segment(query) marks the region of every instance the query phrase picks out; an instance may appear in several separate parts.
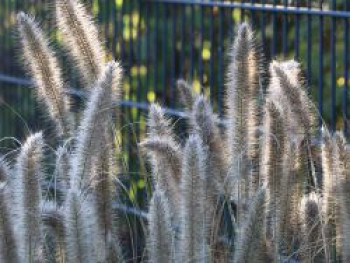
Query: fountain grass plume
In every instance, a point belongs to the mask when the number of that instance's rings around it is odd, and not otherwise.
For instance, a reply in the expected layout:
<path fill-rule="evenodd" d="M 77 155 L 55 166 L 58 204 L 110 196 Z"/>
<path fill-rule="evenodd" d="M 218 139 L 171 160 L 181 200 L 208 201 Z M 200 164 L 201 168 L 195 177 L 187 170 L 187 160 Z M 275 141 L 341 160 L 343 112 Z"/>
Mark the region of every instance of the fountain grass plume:
<path fill-rule="evenodd" d="M 172 208 L 171 210 L 174 216 L 178 216 L 179 202 L 180 200 L 179 187 L 181 172 L 181 159 L 182 161 L 181 153 L 179 145 L 171 138 L 167 136 L 156 138 L 158 137 L 151 137 L 140 144 L 140 147 L 145 150 L 147 150 L 147 154 L 150 158 L 150 160 L 152 167 L 152 176 L 155 184 L 158 189 L 165 192 L 169 200 L 169 204 Z"/>
<path fill-rule="evenodd" d="M 204 145 L 208 146 L 208 164 L 207 168 L 210 173 L 216 174 L 216 176 L 208 178 L 209 182 L 207 183 L 215 188 L 211 189 L 211 194 L 214 196 L 218 196 L 219 193 L 226 193 L 225 188 L 227 181 L 227 168 L 228 170 L 227 157 L 225 152 L 224 141 L 217 125 L 218 121 L 216 116 L 214 114 L 211 107 L 207 101 L 203 96 L 198 96 L 193 106 L 193 110 L 191 119 L 193 123 L 193 132 L 199 135 Z"/>
<path fill-rule="evenodd" d="M 303 226 L 302 230 L 303 234 L 303 242 L 301 247 L 301 251 L 302 257 L 305 262 L 320 262 L 322 257 L 323 244 L 322 231 L 322 223 L 320 211 L 320 198 L 314 191 L 309 194 L 304 196 L 302 200 L 301 205 L 303 220 Z"/>
<path fill-rule="evenodd" d="M 14 191 L 15 191 L 19 220 L 17 227 L 18 238 L 21 260 L 32 262 L 39 259 L 41 257 L 43 241 L 42 236 L 41 211 L 40 205 L 41 203 L 42 197 L 40 185 L 40 181 L 43 177 L 43 169 L 41 164 L 43 156 L 44 144 L 42 133 L 38 132 L 28 137 L 17 158 L 16 169 L 16 182 Z"/>
<path fill-rule="evenodd" d="M 287 102 L 289 109 L 291 106 L 294 110 L 294 114 L 295 122 L 304 121 L 300 123 L 303 128 L 302 132 L 312 134 L 317 126 L 317 116 L 316 112 L 315 107 L 308 95 L 305 89 L 304 78 L 302 72 L 301 67 L 299 63 L 293 60 L 288 60 L 290 61 L 282 62 L 272 61 L 270 69 L 272 77 L 272 83 L 275 83 L 274 87 L 269 90 L 273 93 L 276 92 L 280 96 L 284 96 L 284 102 Z"/>
<path fill-rule="evenodd" d="M 99 247 L 96 244 L 97 231 L 96 224 L 96 212 L 94 211 L 94 207 L 89 198 L 83 194 L 73 186 L 68 192 L 65 202 L 65 209 L 64 213 L 66 256 L 67 263 L 93 263 L 97 262 L 96 249 Z"/>
<path fill-rule="evenodd" d="M 196 97 L 192 88 L 187 82 L 181 79 L 177 81 L 177 87 L 179 95 L 179 98 L 182 104 L 186 109 L 186 110 L 190 112 L 192 111 L 192 107 L 195 101 Z"/>
<path fill-rule="evenodd" d="M 228 169 L 227 157 L 224 145 L 224 141 L 217 124 L 218 120 L 214 114 L 210 105 L 204 97 L 201 95 L 196 97 L 191 114 L 191 120 L 193 133 L 198 135 L 202 142 L 203 147 L 204 147 L 207 160 L 206 169 L 207 176 L 205 177 L 206 197 L 205 205 L 206 215 L 206 232 L 209 242 L 212 246 L 211 254 L 218 253 L 225 254 L 226 252 L 222 251 L 223 247 L 222 246 L 220 253 L 214 246 L 218 246 L 219 240 L 219 234 L 221 217 L 223 216 L 223 208 L 219 198 L 223 195 L 230 196 L 230 187 L 227 187 L 229 178 L 227 177 Z"/>
<path fill-rule="evenodd" d="M 334 148 L 334 143 L 333 139 L 331 135 L 326 127 L 322 127 L 322 137 L 321 154 L 322 176 L 322 181 L 321 185 L 322 193 L 322 200 L 321 209 L 322 223 L 325 229 L 324 234 L 324 239 L 325 243 L 324 246 L 326 255 L 329 259 L 329 252 L 331 248 L 334 244 L 334 232 L 336 204 L 336 183 L 335 168 L 333 156 Z"/>
<path fill-rule="evenodd" d="M 337 248 L 341 253 L 342 262 L 348 262 L 350 259 L 350 242 L 349 238 L 350 234 L 350 156 L 348 147 L 346 144 L 346 140 L 343 134 L 339 132 L 337 132 L 334 139 L 335 143 L 334 158 L 335 165 L 334 169 L 337 176 L 336 181 L 336 192 L 337 200 L 339 208 L 336 212 L 336 228 L 337 234 L 340 238 L 337 241 Z"/>
<path fill-rule="evenodd" d="M 10 173 L 11 173 L 9 164 L 7 162 L 3 157 L 0 157 L 0 182 L 6 182 L 9 178 L 10 180 Z"/>
<path fill-rule="evenodd" d="M 227 144 L 229 156 L 231 156 L 230 165 L 230 180 L 236 182 L 232 188 L 233 199 L 237 202 L 238 210 L 238 223 L 244 218 L 246 211 L 243 207 L 248 200 L 249 188 L 249 184 L 246 158 L 247 156 L 248 144 L 247 139 L 248 131 L 247 122 L 249 110 L 247 106 L 248 104 L 248 94 L 250 89 L 249 76 L 249 71 L 250 61 L 248 60 L 251 49 L 249 42 L 251 33 L 248 25 L 245 24 L 239 27 L 236 39 L 230 54 L 231 61 L 228 67 L 226 89 L 226 101 L 227 131 Z"/>
<path fill-rule="evenodd" d="M 166 136 L 173 139 L 175 138 L 175 136 L 171 122 L 171 120 L 165 116 L 165 114 L 163 110 L 160 106 L 156 104 L 152 104 L 149 109 L 148 119 L 147 123 L 148 129 L 148 135 L 149 139 L 151 137 Z"/>
<path fill-rule="evenodd" d="M 322 145 L 321 147 L 322 175 L 323 173 L 322 182 L 323 202 L 322 209 L 326 219 L 332 216 L 330 210 L 334 206 L 335 202 L 334 197 L 333 199 L 335 188 L 335 183 L 333 156 L 333 149 L 334 147 L 332 138 L 329 132 L 326 127 L 322 127 Z"/>
<path fill-rule="evenodd" d="M 305 132 L 309 134 L 309 136 L 314 133 L 317 127 L 317 115 L 316 108 L 311 99 L 307 93 L 306 88 L 305 79 L 300 63 L 294 60 L 290 60 L 285 62 L 281 62 L 280 65 L 281 69 L 286 73 L 291 84 L 296 90 L 299 94 L 300 100 L 300 104 L 297 106 L 301 106 L 299 114 L 301 114 L 304 121 L 305 122 L 301 124 L 304 126 Z M 293 107 L 297 107 L 295 104 Z"/>
<path fill-rule="evenodd" d="M 296 151 L 294 145 L 289 145 L 289 141 L 286 150 L 286 157 L 284 161 L 280 192 L 279 201 L 276 205 L 276 218 L 277 226 L 276 224 L 275 245 L 277 246 L 276 251 L 274 254 L 274 259 L 278 262 L 281 258 L 290 256 L 294 253 L 295 245 L 294 241 L 295 239 L 295 223 L 298 227 L 299 222 L 292 222 L 291 218 L 295 218 L 293 207 L 293 203 L 291 199 L 294 193 L 295 184 L 297 184 L 296 176 L 294 167 L 295 165 Z M 297 210 L 297 216 L 299 213 Z"/>
<path fill-rule="evenodd" d="M 104 59 L 105 53 L 101 43 L 99 40 L 98 30 L 92 18 L 80 0 L 55 0 L 56 6 L 56 13 L 57 25 L 62 33 L 62 38 L 67 47 L 67 50 L 77 63 L 81 75 L 84 83 L 88 86 L 90 86 L 98 79 L 104 68 Z"/>
<path fill-rule="evenodd" d="M 149 223 L 149 232 L 147 244 L 149 258 L 150 262 L 158 263 L 169 262 L 174 262 L 175 258 L 175 237 L 171 221 L 171 214 L 169 205 L 166 197 L 164 193 L 160 190 L 156 190 L 153 194 L 150 204 L 148 217 Z"/>
<path fill-rule="evenodd" d="M 99 160 L 92 169 L 92 177 L 91 182 L 92 188 L 92 192 L 94 196 L 94 203 L 95 207 L 98 232 L 98 236 L 94 237 L 99 240 L 99 249 L 97 250 L 98 262 L 105 262 L 112 263 L 123 262 L 121 250 L 119 246 L 119 241 L 116 236 L 117 231 L 115 225 L 114 218 L 115 220 L 115 212 L 113 209 L 113 203 L 114 198 L 117 194 L 117 192 L 113 170 L 115 168 L 113 160 L 113 148 L 107 140 L 103 142 L 105 146 L 100 153 Z M 105 138 L 109 138 L 107 134 Z"/>
<path fill-rule="evenodd" d="M 208 256 L 206 234 L 208 226 L 206 224 L 206 211 L 205 206 L 207 197 L 206 174 L 207 155 L 203 147 L 201 139 L 197 136 L 191 135 L 188 139 L 185 148 L 182 169 L 182 174 L 180 188 L 181 197 L 180 224 L 179 256 L 183 261 L 198 262 L 206 261 Z"/>
<path fill-rule="evenodd" d="M 148 138 L 138 145 L 143 149 L 147 149 L 148 152 L 152 152 L 160 157 L 170 166 L 171 172 L 171 176 L 175 182 L 174 183 L 178 184 L 180 179 L 181 169 L 182 155 L 180 146 L 172 140 L 166 136 L 161 136 L 163 137 Z"/>
<path fill-rule="evenodd" d="M 283 168 L 286 157 L 287 140 L 286 142 L 286 126 L 282 111 L 279 105 L 268 99 L 265 104 L 264 125 L 264 134 L 262 139 L 261 168 L 261 184 L 266 186 L 266 194 L 268 202 L 267 205 L 267 217 L 266 226 L 267 236 L 270 240 L 275 234 L 277 224 L 276 211 L 279 207 L 279 198 L 281 194 L 281 183 L 283 175 Z"/>
<path fill-rule="evenodd" d="M 265 218 L 265 207 L 266 189 L 260 189 L 257 193 L 251 204 L 246 221 L 243 224 L 237 239 L 236 244 L 233 262 L 235 263 L 268 262 L 264 230 Z"/>
<path fill-rule="evenodd" d="M 150 158 L 150 162 L 152 167 L 152 175 L 154 182 L 160 190 L 164 191 L 168 197 L 169 204 L 174 215 L 178 214 L 179 200 L 179 187 L 181 159 L 180 146 L 177 142 L 171 123 L 170 119 L 166 118 L 162 109 L 162 108 L 155 104 L 152 104 L 149 110 L 147 125 L 148 128 L 147 141 L 141 144 L 143 149 L 148 149 L 147 154 Z M 160 152 L 161 149 L 167 149 L 164 151 Z"/>
<path fill-rule="evenodd" d="M 90 98 L 83 113 L 81 123 L 77 130 L 75 150 L 74 151 L 70 166 L 70 178 L 71 184 L 82 184 L 86 187 L 89 187 L 91 171 L 93 163 L 96 161 L 98 155 L 101 153 L 104 140 L 104 132 L 101 132 L 104 128 L 108 126 L 111 116 L 113 113 L 113 103 L 120 93 L 119 86 L 121 79 L 121 70 L 117 62 L 109 62 L 105 68 L 103 73 L 95 84 L 95 88 L 91 90 Z M 116 86 L 118 90 L 113 90 Z"/>
<path fill-rule="evenodd" d="M 61 70 L 58 62 L 44 34 L 34 19 L 34 18 L 21 12 L 17 15 L 18 25 L 18 30 L 23 53 L 23 60 L 25 65 L 37 88 L 36 90 L 39 100 L 43 102 L 51 119 L 55 122 L 57 130 L 59 136 L 63 136 L 67 137 L 71 134 L 72 124 L 69 118 L 69 104 L 68 99 L 64 93 L 64 86 L 61 74 Z"/>
<path fill-rule="evenodd" d="M 60 185 L 63 189 L 64 190 L 68 190 L 70 186 L 69 170 L 70 160 L 70 155 L 67 149 L 67 147 L 63 146 L 59 146 L 56 152 L 56 168 L 57 180 Z"/>
<path fill-rule="evenodd" d="M 41 217 L 44 227 L 51 233 L 54 238 L 54 248 L 56 261 L 61 263 L 66 262 L 65 257 L 66 257 L 65 246 L 65 233 L 64 216 L 64 212 L 62 207 L 58 206 L 55 202 L 51 201 L 46 201 L 42 203 L 41 208 L 42 212 L 41 213 Z M 46 252 L 50 254 L 50 251 Z"/>
<path fill-rule="evenodd" d="M 16 263 L 20 262 L 18 252 L 18 244 L 15 237 L 14 229 L 15 225 L 12 218 L 9 196 L 8 190 L 5 182 L 1 182 L 0 185 L 0 261 L 10 263 Z"/>

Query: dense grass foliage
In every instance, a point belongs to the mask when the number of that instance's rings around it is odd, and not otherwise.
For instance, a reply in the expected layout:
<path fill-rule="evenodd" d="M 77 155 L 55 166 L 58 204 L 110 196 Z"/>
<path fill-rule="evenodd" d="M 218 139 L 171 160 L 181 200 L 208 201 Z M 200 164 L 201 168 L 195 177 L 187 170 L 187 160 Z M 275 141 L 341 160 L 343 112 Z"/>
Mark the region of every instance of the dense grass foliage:
<path fill-rule="evenodd" d="M 49 42 L 32 16 L 20 13 L 17 18 L 24 63 L 33 79 L 37 96 L 54 124 L 51 139 L 41 133 L 31 134 L 21 147 L 14 164 L 10 164 L 2 157 L 0 161 L 0 262 L 111 262 L 248 262 L 348 262 L 350 258 L 350 173 L 350 149 L 342 133 L 330 134 L 325 126 L 320 132 L 317 127 L 317 110 L 306 92 L 302 69 L 297 61 L 272 61 L 268 67 L 249 24 L 239 26 L 235 42 L 229 54 L 230 62 L 226 75 L 226 111 L 223 118 L 219 118 L 214 112 L 210 103 L 204 95 L 195 93 L 191 85 L 183 81 L 177 82 L 189 131 L 179 139 L 175 131 L 175 125 L 160 106 L 153 104 L 149 110 L 147 137 L 138 146 L 151 165 L 151 188 L 152 192 L 145 229 L 147 241 L 140 258 L 130 258 L 120 238 L 120 226 L 114 205 L 119 195 L 116 173 L 119 169 L 114 155 L 117 150 L 114 140 L 117 128 L 112 125 L 115 105 L 120 99 L 122 74 L 119 62 L 102 60 L 104 47 L 99 41 L 97 30 L 85 7 L 77 0 L 55 0 L 57 25 L 62 34 L 67 53 L 80 75 L 87 97 L 81 112 L 73 113 L 65 89 L 63 70 Z M 43 191 L 47 177 L 53 178 L 53 195 L 46 196 Z M 45 154 L 54 151 L 56 160 L 53 169 L 47 169 Z M 55 143 L 49 150 L 45 141 L 49 139 Z"/>

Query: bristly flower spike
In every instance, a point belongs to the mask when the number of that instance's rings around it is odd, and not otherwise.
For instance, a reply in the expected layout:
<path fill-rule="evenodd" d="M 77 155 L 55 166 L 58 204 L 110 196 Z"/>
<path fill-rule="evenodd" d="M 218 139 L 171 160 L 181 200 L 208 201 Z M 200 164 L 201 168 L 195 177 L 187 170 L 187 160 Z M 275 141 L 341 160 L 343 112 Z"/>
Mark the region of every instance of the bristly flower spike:
<path fill-rule="evenodd" d="M 64 86 L 61 74 L 61 70 L 58 62 L 54 54 L 49 45 L 48 41 L 45 37 L 42 31 L 32 17 L 23 13 L 19 13 L 17 17 L 18 23 L 18 28 L 23 54 L 24 61 L 37 89 L 36 90 L 38 97 L 45 105 L 51 119 L 56 123 L 58 134 L 61 136 L 69 137 L 71 133 L 72 124 L 69 118 L 69 105 L 68 100 L 64 92 Z"/>
<path fill-rule="evenodd" d="M 15 181 L 17 179 L 15 192 L 19 219 L 17 231 L 21 260 L 30 259 L 30 261 L 41 259 L 42 254 L 42 248 L 43 242 L 41 218 L 41 212 L 40 208 L 42 197 L 40 181 L 43 177 L 42 171 L 43 169 L 41 164 L 43 157 L 43 151 L 44 143 L 42 133 L 37 133 L 30 136 L 22 147 L 17 160 L 16 175 Z"/>
<path fill-rule="evenodd" d="M 55 0 L 56 4 L 56 14 L 57 24 L 63 35 L 63 39 L 65 42 L 68 51 L 76 61 L 84 82 L 86 85 L 91 86 L 98 78 L 103 71 L 104 65 L 104 59 L 105 52 L 99 40 L 98 30 L 91 17 L 82 3 L 78 0 Z"/>
<path fill-rule="evenodd" d="M 175 256 L 174 252 L 175 248 L 175 237 L 173 227 L 171 221 L 171 214 L 169 205 L 166 197 L 164 193 L 160 190 L 156 190 L 153 194 L 150 204 L 149 213 L 149 226 L 148 249 L 150 262 L 158 263 L 167 262 L 174 262 Z"/>

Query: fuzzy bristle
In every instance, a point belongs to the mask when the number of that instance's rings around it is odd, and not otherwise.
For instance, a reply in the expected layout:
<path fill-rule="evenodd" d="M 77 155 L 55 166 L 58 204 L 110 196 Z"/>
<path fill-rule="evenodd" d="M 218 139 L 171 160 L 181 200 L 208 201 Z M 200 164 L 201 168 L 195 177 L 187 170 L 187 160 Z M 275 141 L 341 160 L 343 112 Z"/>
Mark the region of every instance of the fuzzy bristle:
<path fill-rule="evenodd" d="M 294 168 L 295 150 L 295 146 L 287 148 L 286 155 L 287 157 L 284 162 L 283 167 L 279 200 L 276 205 L 276 232 L 275 237 L 276 253 L 274 253 L 275 260 L 279 260 L 284 257 L 288 257 L 292 255 L 294 247 L 293 241 L 296 233 L 294 231 L 299 222 L 291 222 L 291 217 L 298 217 L 300 211 L 291 211 L 294 201 L 294 199 L 292 203 L 291 197 L 293 196 L 294 187 L 295 189 L 297 182 Z M 294 212 L 298 213 L 295 215 L 291 214 Z"/>
<path fill-rule="evenodd" d="M 54 247 L 53 249 L 55 253 L 55 258 L 60 262 L 65 262 L 66 253 L 65 252 L 65 235 L 64 216 L 63 209 L 55 203 L 51 201 L 45 201 L 41 206 L 41 216 L 43 224 L 48 230 L 52 234 L 54 241 Z M 47 252 L 48 256 L 52 256 L 52 251 L 49 249 Z"/>
<path fill-rule="evenodd" d="M 168 200 L 173 214 L 178 216 L 179 198 L 179 187 L 181 160 L 180 145 L 177 143 L 171 122 L 165 115 L 161 107 L 155 104 L 152 104 L 149 110 L 149 115 L 147 123 L 148 129 L 148 139 L 140 146 L 145 149 L 151 149 L 148 153 L 152 167 L 152 176 L 157 187 L 158 187 L 168 195 Z"/>
<path fill-rule="evenodd" d="M 182 156 L 180 146 L 168 137 L 162 136 L 164 137 L 150 138 L 145 140 L 139 145 L 141 148 L 146 149 L 151 152 L 153 152 L 164 160 L 170 167 L 172 172 L 171 174 L 171 178 L 168 178 L 168 180 L 174 180 L 177 185 L 180 179 L 181 168 Z M 160 177 L 159 180 L 163 180 Z"/>
<path fill-rule="evenodd" d="M 115 167 L 113 161 L 113 148 L 108 141 L 104 141 L 104 147 L 99 156 L 98 161 L 93 168 L 91 182 L 97 221 L 98 234 L 97 238 L 99 243 L 99 247 L 97 255 L 98 259 L 98 262 L 104 262 L 113 263 L 122 262 L 122 256 L 121 249 L 119 246 L 119 241 L 116 235 L 117 231 L 115 225 L 114 219 L 115 213 L 113 209 L 113 202 L 117 193 L 117 192 L 113 170 Z M 106 133 L 106 138 L 110 137 Z"/>
<path fill-rule="evenodd" d="M 8 189 L 7 188 L 6 183 L 2 182 L 0 184 L 0 262 L 15 263 L 20 262 L 18 254 L 18 246 L 15 237 L 14 230 L 15 224 L 14 224 L 12 216 L 10 212 L 11 207 L 10 206 Z"/>
<path fill-rule="evenodd" d="M 2 157 L 0 157 L 0 182 L 4 182 L 10 179 L 11 175 L 10 177 L 11 170 L 10 172 L 10 167 L 6 160 Z"/>
<path fill-rule="evenodd" d="M 65 190 L 69 189 L 70 185 L 69 174 L 69 161 L 70 156 L 68 151 L 66 147 L 60 147 L 57 149 L 56 158 L 56 167 L 57 179 L 60 184 L 64 189 Z"/>
<path fill-rule="evenodd" d="M 181 199 L 180 224 L 181 228 L 179 250 L 181 254 L 180 257 L 183 261 L 198 262 L 202 262 L 207 260 L 208 255 L 206 239 L 207 226 L 206 225 L 206 212 L 205 205 L 207 197 L 206 184 L 206 164 L 207 162 L 206 153 L 203 148 L 202 142 L 198 136 L 190 136 L 186 144 L 184 154 L 182 175 L 180 187 Z"/>
<path fill-rule="evenodd" d="M 248 162 L 247 157 L 250 155 L 255 155 L 258 142 L 257 137 L 258 110 L 256 106 L 258 102 L 257 94 L 259 94 L 259 77 L 257 65 L 256 49 L 253 33 L 248 24 L 242 24 L 239 28 L 235 42 L 231 52 L 231 62 L 228 68 L 227 79 L 226 104 L 227 110 L 226 115 L 228 120 L 227 135 L 227 144 L 229 155 L 231 156 L 230 165 L 230 175 L 234 178 L 230 181 L 235 181 L 235 185 L 233 188 L 234 199 L 238 201 L 238 222 L 242 221 L 247 211 L 243 208 L 249 200 L 250 188 L 256 188 L 258 180 L 258 174 L 254 172 L 258 165 L 254 166 L 251 176 L 249 175 Z"/>
<path fill-rule="evenodd" d="M 335 144 L 334 155 L 334 171 L 337 176 L 336 181 L 336 192 L 338 207 L 335 208 L 336 227 L 337 235 L 340 237 L 337 241 L 337 251 L 341 251 L 342 262 L 346 262 L 350 261 L 350 243 L 349 239 L 350 233 L 350 159 L 349 150 L 346 144 L 346 140 L 343 134 L 339 132 L 336 132 L 334 140 Z"/>
<path fill-rule="evenodd" d="M 238 237 L 234 255 L 233 263 L 243 263 L 260 262 L 262 263 L 267 262 L 267 254 L 265 241 L 264 236 L 265 212 L 265 196 L 266 192 L 265 189 L 260 189 L 257 193 L 250 207 L 248 215 L 246 220 L 243 224 Z"/>
<path fill-rule="evenodd" d="M 38 260 L 41 256 L 42 242 L 41 212 L 40 207 L 42 197 L 40 185 L 40 181 L 43 177 L 42 170 L 43 170 L 42 165 L 44 143 L 42 133 L 37 133 L 30 136 L 22 147 L 17 159 L 16 176 L 16 180 L 17 180 L 15 192 L 19 219 L 17 231 L 20 248 L 20 254 L 22 259 Z"/>
<path fill-rule="evenodd" d="M 167 136 L 171 138 L 175 138 L 175 136 L 173 132 L 173 130 L 170 119 L 167 118 L 163 110 L 160 106 L 156 104 L 152 104 L 149 109 L 148 119 L 147 124 L 149 131 L 147 132 L 149 132 L 148 136 L 151 137 L 163 136 Z"/>
<path fill-rule="evenodd" d="M 118 63 L 114 62 L 110 62 L 106 67 L 102 75 L 96 84 L 91 94 L 82 117 L 81 123 L 77 131 L 76 140 L 77 140 L 70 166 L 70 178 L 71 184 L 83 184 L 85 188 L 89 186 L 92 166 L 97 157 L 101 152 L 104 139 L 104 133 L 100 130 L 108 127 L 113 111 L 113 105 L 114 99 L 118 97 L 120 90 L 112 90 L 116 87 L 119 87 L 119 83 L 121 82 L 121 70 Z"/>
<path fill-rule="evenodd" d="M 281 188 L 281 184 L 283 173 L 283 166 L 287 157 L 286 154 L 286 148 L 288 147 L 286 139 L 286 127 L 282 113 L 282 111 L 278 105 L 272 101 L 268 100 L 265 105 L 264 128 L 264 134 L 262 142 L 261 178 L 262 184 L 266 186 L 268 204 L 267 209 L 267 235 L 270 239 L 273 237 L 278 223 L 276 219 L 276 210 L 279 206 L 279 200 Z"/>
<path fill-rule="evenodd" d="M 80 0 L 55 0 L 56 6 L 56 14 L 57 24 L 62 33 L 62 38 L 67 47 L 67 50 L 76 61 L 84 82 L 86 85 L 91 86 L 97 79 L 103 71 L 105 52 L 99 40 L 98 30 L 92 18 Z"/>
<path fill-rule="evenodd" d="M 90 200 L 78 190 L 74 189 L 70 189 L 65 200 L 65 209 L 64 213 L 66 254 L 67 263 L 93 263 L 97 262 L 96 251 L 98 247 L 96 244 L 97 229 L 96 228 L 96 213 Z"/>
<path fill-rule="evenodd" d="M 321 260 L 322 256 L 322 231 L 320 209 L 320 198 L 315 192 L 305 195 L 302 200 L 301 206 L 303 218 L 303 231 L 304 241 L 301 247 L 302 254 L 302 258 L 307 262 L 317 262 Z"/>
<path fill-rule="evenodd" d="M 158 190 L 154 192 L 150 203 L 149 214 L 148 216 L 149 224 L 148 250 L 150 262 L 158 263 L 167 262 L 173 262 L 175 254 L 175 237 L 171 222 L 171 217 L 170 208 L 166 197 L 164 193 Z"/>
<path fill-rule="evenodd" d="M 182 80 L 178 80 L 177 83 L 177 88 L 180 96 L 180 100 L 182 104 L 186 109 L 186 110 L 190 112 L 195 101 L 196 97 L 193 92 L 192 88 L 186 81 Z"/>
<path fill-rule="evenodd" d="M 63 135 L 67 137 L 71 134 L 72 123 L 69 117 L 69 105 L 68 100 L 64 92 L 64 86 L 61 74 L 61 69 L 53 51 L 51 49 L 47 40 L 33 17 L 20 12 L 17 17 L 18 23 L 18 28 L 23 54 L 24 62 L 34 82 L 39 100 L 45 104 L 48 113 L 50 117 L 56 124 L 58 133 L 61 137 Z"/>

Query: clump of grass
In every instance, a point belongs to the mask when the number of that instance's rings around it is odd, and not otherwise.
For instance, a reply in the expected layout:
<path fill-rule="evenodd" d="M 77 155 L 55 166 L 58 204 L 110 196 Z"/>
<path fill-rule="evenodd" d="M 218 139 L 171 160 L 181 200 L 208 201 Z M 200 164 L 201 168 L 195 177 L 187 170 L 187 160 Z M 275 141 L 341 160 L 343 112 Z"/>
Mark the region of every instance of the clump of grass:
<path fill-rule="evenodd" d="M 236 40 L 230 53 L 231 60 L 227 73 L 226 112 L 225 121 L 219 119 L 204 96 L 192 92 L 191 85 L 183 81 L 178 82 L 179 92 L 188 119 L 189 135 L 182 143 L 177 136 L 172 123 L 159 105 L 152 105 L 149 110 L 147 138 L 139 145 L 150 161 L 152 172 L 152 195 L 148 215 L 148 234 L 145 259 L 154 262 L 331 262 L 335 257 L 345 262 L 350 261 L 349 184 L 349 147 L 343 135 L 339 133 L 332 135 L 323 127 L 323 142 L 317 143 L 315 107 L 306 93 L 300 65 L 296 61 L 274 62 L 266 69 L 253 33 L 248 23 L 239 27 Z M 77 0 L 55 0 L 57 27 L 63 34 L 68 56 L 72 56 L 81 74 L 82 82 L 89 90 L 84 110 L 76 117 L 70 110 L 59 63 L 43 33 L 32 17 L 22 13 L 18 15 L 19 32 L 25 64 L 34 81 L 38 96 L 56 126 L 57 140 L 54 172 L 57 182 L 54 192 L 62 193 L 49 200 L 43 193 L 41 184 L 52 169 L 46 169 L 43 160 L 48 151 L 45 145 L 45 137 L 41 132 L 30 135 L 21 148 L 14 166 L 0 158 L 0 260 L 6 262 L 109 262 L 124 262 L 123 248 L 119 240 L 113 203 L 118 193 L 114 177 L 116 168 L 113 156 L 116 147 L 111 143 L 114 130 L 110 128 L 115 104 L 119 99 L 122 71 L 118 61 L 104 62 L 104 48 L 98 40 L 98 31 L 82 3 Z M 321 159 L 322 172 L 317 179 L 316 173 L 317 159 Z M 268 69 L 271 77 L 266 79 Z"/>
<path fill-rule="evenodd" d="M 267 69 L 263 68 L 266 64 L 258 53 L 258 46 L 249 25 L 243 23 L 238 30 L 236 40 L 230 53 L 231 61 L 228 68 L 227 76 L 226 115 L 223 120 L 219 120 L 203 95 L 195 94 L 191 89 L 191 85 L 183 81 L 178 81 L 179 94 L 188 119 L 189 135 L 187 142 L 179 144 L 168 119 L 162 116 L 156 122 L 151 109 L 149 121 L 149 133 L 142 146 L 150 141 L 164 140 L 168 146 L 172 140 L 177 142 L 176 152 L 183 152 L 181 168 L 182 172 L 180 182 L 174 177 L 166 181 L 184 198 L 181 206 L 169 204 L 172 210 L 180 210 L 180 218 L 172 217 L 172 223 L 179 232 L 174 245 L 176 258 L 183 261 L 218 262 L 329 262 L 336 258 L 347 261 L 348 255 L 348 199 L 349 201 L 347 170 L 349 151 L 344 137 L 339 135 L 332 136 L 324 127 L 324 140 L 320 143 L 317 131 L 317 111 L 307 93 L 300 64 L 293 60 L 284 62 L 272 61 Z M 173 174 L 162 168 L 171 163 L 162 162 L 158 165 L 153 161 L 160 158 L 166 151 L 152 151 L 151 159 L 153 176 L 168 178 Z M 182 182 L 189 179 L 188 173 L 192 174 L 189 182 L 190 187 L 184 191 Z M 197 140 L 201 150 L 193 142 L 188 155 L 189 143 Z M 162 189 L 161 185 L 155 184 L 154 189 Z M 234 229 L 234 234 L 229 234 L 229 228 Z M 196 199 L 192 198 L 195 187 Z M 155 237 L 151 228 L 149 235 Z M 164 192 L 172 199 L 170 192 Z M 219 128 L 220 121 L 225 125 Z M 266 79 L 268 69 L 270 78 Z M 161 111 L 157 105 L 157 113 Z M 197 178 L 204 178 L 203 182 Z"/>

